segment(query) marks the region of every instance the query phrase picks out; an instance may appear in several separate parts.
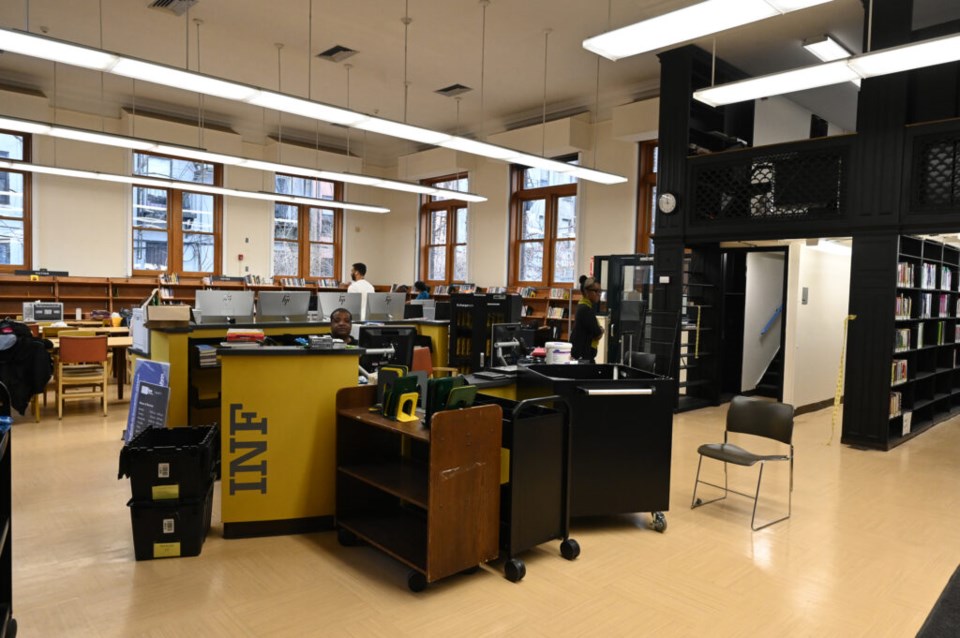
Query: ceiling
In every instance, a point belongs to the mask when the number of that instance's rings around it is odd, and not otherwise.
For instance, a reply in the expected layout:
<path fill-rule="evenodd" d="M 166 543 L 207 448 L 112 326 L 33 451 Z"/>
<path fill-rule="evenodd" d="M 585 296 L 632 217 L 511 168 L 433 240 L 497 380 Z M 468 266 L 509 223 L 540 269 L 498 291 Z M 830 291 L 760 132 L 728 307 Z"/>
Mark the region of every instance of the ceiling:
<path fill-rule="evenodd" d="M 610 63 L 581 48 L 585 37 L 695 3 L 691 0 L 496 0 L 489 3 L 471 0 L 199 0 L 184 16 L 148 6 L 151 0 L 7 0 L 0 4 L 0 26 L 33 32 L 304 97 L 429 128 L 478 137 L 538 121 L 588 111 L 601 120 L 609 118 L 611 108 L 659 93 L 659 64 L 655 52 Z M 0 55 L 0 84 L 42 91 L 55 107 L 116 117 L 122 107 L 198 120 L 202 109 L 196 94 L 77 69 L 7 53 Z M 783 70 L 816 62 L 800 46 L 802 39 L 828 32 L 858 52 L 864 11 L 860 0 L 835 0 L 826 4 L 720 34 L 716 39 L 717 55 L 753 75 Z M 412 143 L 370 133 L 366 134 L 245 105 L 208 97 L 202 103 L 203 122 L 232 128 L 249 141 L 260 142 L 269 134 L 341 150 L 347 147 L 373 165 L 392 165 L 398 155 L 416 150 Z M 843 129 L 855 129 L 856 88 L 847 85 L 790 96 Z M 916 22 L 935 22 L 952 0 L 917 0 Z M 359 52 L 342 64 L 317 59 L 314 55 L 338 44 Z M 459 83 L 473 88 L 458 100 L 434 93 L 438 89 Z M 709 38 L 695 43 L 710 51 L 714 41 Z M 403 15 L 413 19 L 405 28 Z"/>

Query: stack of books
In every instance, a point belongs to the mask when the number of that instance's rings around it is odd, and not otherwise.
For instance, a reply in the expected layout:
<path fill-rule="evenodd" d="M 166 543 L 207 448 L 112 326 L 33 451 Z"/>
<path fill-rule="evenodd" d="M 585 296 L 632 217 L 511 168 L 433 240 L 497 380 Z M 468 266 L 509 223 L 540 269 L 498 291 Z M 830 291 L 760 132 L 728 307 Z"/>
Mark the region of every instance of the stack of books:
<path fill-rule="evenodd" d="M 195 346 L 198 352 L 198 365 L 202 368 L 215 367 L 218 365 L 216 347 L 208 344 L 199 344 Z"/>
<path fill-rule="evenodd" d="M 221 347 L 238 348 L 255 348 L 260 347 L 265 337 L 264 333 L 261 329 L 241 328 L 232 328 L 228 329 L 225 342 L 221 342 Z"/>

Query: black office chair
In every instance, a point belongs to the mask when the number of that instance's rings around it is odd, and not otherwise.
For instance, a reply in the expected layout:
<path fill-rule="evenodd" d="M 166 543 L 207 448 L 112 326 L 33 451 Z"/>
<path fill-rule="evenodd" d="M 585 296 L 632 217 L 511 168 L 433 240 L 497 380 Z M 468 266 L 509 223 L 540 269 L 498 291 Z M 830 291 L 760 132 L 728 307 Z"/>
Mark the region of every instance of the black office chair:
<path fill-rule="evenodd" d="M 699 461 L 691 508 L 725 499 L 728 491 L 754 500 L 751 528 L 756 531 L 787 519 L 791 516 L 793 483 L 794 449 L 792 442 L 794 407 L 786 404 L 742 396 L 736 396 L 731 401 L 727 417 L 723 443 L 705 444 L 698 447 Z M 755 524 L 757 507 L 764 465 L 768 462 L 789 461 L 790 470 L 788 500 L 788 510 L 785 516 L 759 526 Z M 730 433 L 737 433 L 772 439 L 789 446 L 789 455 L 757 455 L 727 441 Z M 752 466 L 760 462 L 756 493 L 752 495 L 729 489 L 727 477 L 727 464 L 731 463 L 746 467 Z M 713 458 L 724 463 L 724 485 L 720 486 L 699 479 L 703 457 Z M 697 499 L 697 487 L 701 483 L 724 490 L 723 496 L 707 501 Z"/>
<path fill-rule="evenodd" d="M 632 351 L 629 350 L 626 363 L 629 366 L 646 372 L 655 373 L 655 368 L 656 358 L 655 354 L 651 353 Z"/>

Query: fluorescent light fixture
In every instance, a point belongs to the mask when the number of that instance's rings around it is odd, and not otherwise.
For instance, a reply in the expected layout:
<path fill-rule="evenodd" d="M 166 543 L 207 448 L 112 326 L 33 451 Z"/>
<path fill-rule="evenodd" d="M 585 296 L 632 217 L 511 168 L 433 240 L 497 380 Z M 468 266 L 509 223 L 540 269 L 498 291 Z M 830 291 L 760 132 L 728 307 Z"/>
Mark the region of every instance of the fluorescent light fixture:
<path fill-rule="evenodd" d="M 960 60 L 960 34 L 947 36 L 858 55 L 849 60 L 849 64 L 861 77 L 866 78 L 906 71 Z"/>
<path fill-rule="evenodd" d="M 848 66 L 847 61 L 840 61 L 826 63 L 716 86 L 694 92 L 694 98 L 711 106 L 734 103 L 840 83 L 857 79 L 858 75 Z"/>
<path fill-rule="evenodd" d="M 849 58 L 852 53 L 829 35 L 824 35 L 819 38 L 805 40 L 802 47 L 819 59 L 824 62 L 829 62 Z"/>
<path fill-rule="evenodd" d="M 246 191 L 194 183 L 148 177 L 120 175 L 100 172 L 47 166 L 29 163 L 0 160 L 0 169 L 28 172 L 32 173 L 110 182 L 158 188 L 175 188 L 193 192 L 284 203 L 301 204 L 308 204 L 319 207 L 374 213 L 390 213 L 390 208 L 354 203 L 287 195 L 275 193 Z"/>
<path fill-rule="evenodd" d="M 341 182 L 399 191 L 436 195 L 472 202 L 488 201 L 485 197 L 473 193 L 429 186 L 353 173 L 346 173 L 302 167 L 245 158 L 207 151 L 191 147 L 185 147 L 141 139 L 14 118 L 0 117 L 0 129 L 50 136 L 135 150 L 177 156 L 200 161 L 230 165 L 259 170 Z"/>
<path fill-rule="evenodd" d="M 651 51 L 695 39 L 768 18 L 832 1 L 828 0 L 709 0 L 583 40 L 583 47 L 601 56 L 614 60 Z"/>
<path fill-rule="evenodd" d="M 501 147 L 368 115 L 356 111 L 262 89 L 160 64 L 144 61 L 16 30 L 0 28 L 0 50 L 97 70 L 145 81 L 272 109 L 321 121 L 374 132 L 423 144 L 438 145 L 456 145 L 466 152 L 499 160 L 506 159 L 528 165 L 526 161 L 513 159 L 519 157 L 535 157 Z M 624 177 L 595 170 L 585 170 L 576 175 L 586 180 L 606 184 L 626 181 Z M 569 172 L 562 162 L 552 162 L 550 170 Z M 775 0 L 734 0 L 738 2 L 766 4 Z M 830 0 L 788 0 L 818 3 Z M 709 0 L 728 4 L 731 0 Z"/>
<path fill-rule="evenodd" d="M 398 137 L 424 144 L 437 145 L 451 138 L 451 136 L 444 133 L 379 118 L 369 118 L 356 123 L 356 128 L 393 137 Z"/>
<path fill-rule="evenodd" d="M 906 71 L 960 60 L 960 34 L 956 34 L 857 55 L 846 59 L 716 86 L 694 92 L 694 98 L 712 106 L 717 106 L 852 81 Z"/>

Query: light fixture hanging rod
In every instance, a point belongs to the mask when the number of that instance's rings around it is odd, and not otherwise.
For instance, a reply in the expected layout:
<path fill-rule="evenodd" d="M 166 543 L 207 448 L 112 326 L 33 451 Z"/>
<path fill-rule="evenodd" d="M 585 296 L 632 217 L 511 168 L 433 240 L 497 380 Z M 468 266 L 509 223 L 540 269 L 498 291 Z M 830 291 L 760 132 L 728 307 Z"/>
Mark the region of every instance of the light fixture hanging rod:
<path fill-rule="evenodd" d="M 623 176 L 572 165 L 507 148 L 368 115 L 355 111 L 184 70 L 12 29 L 0 28 L 0 50 L 104 72 L 280 111 L 287 113 L 430 145 L 443 147 L 496 160 L 568 174 L 574 177 L 602 184 L 616 184 L 628 181 Z"/>
<path fill-rule="evenodd" d="M 48 124 L 43 122 L 0 116 L 0 129 L 123 148 L 139 151 L 156 153 L 268 172 L 289 174 L 304 177 L 336 181 L 398 191 L 440 196 L 472 202 L 486 201 L 485 197 L 472 193 L 359 174 L 317 169 L 252 159 L 211 152 L 202 149 L 75 128 Z"/>

